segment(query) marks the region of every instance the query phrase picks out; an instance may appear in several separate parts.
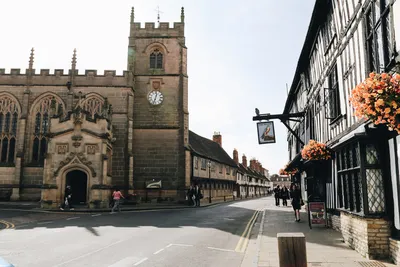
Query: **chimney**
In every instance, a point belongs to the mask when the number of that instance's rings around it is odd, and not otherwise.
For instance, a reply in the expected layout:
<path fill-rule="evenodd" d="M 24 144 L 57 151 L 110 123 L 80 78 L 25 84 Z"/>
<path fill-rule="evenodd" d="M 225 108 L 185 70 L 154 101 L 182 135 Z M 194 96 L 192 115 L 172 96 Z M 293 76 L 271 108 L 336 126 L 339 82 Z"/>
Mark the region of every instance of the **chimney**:
<path fill-rule="evenodd" d="M 245 167 L 247 167 L 247 158 L 243 153 L 242 160 L 242 165 Z"/>
<path fill-rule="evenodd" d="M 214 132 L 213 139 L 213 141 L 217 143 L 222 147 L 222 137 L 220 133 L 221 132 Z"/>
<path fill-rule="evenodd" d="M 255 170 L 255 159 L 251 159 L 250 162 L 250 169 Z"/>
<path fill-rule="evenodd" d="M 238 157 L 238 153 L 237 149 L 234 149 L 233 152 L 233 159 L 236 163 L 237 165 L 239 162 Z"/>

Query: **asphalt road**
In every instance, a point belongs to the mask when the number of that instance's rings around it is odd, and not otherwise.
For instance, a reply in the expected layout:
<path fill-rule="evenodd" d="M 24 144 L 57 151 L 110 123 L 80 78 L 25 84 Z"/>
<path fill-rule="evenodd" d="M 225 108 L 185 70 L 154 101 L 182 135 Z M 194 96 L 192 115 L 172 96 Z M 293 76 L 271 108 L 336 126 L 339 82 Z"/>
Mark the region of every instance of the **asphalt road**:
<path fill-rule="evenodd" d="M 243 259 L 246 242 L 246 229 L 249 230 L 254 221 L 250 222 L 256 210 L 266 207 L 265 199 L 255 199 L 246 201 L 227 203 L 211 207 L 173 210 L 139 211 L 111 214 L 107 213 L 89 214 L 55 214 L 43 213 L 36 215 L 27 211 L 26 217 L 40 216 L 40 220 L 21 220 L 15 224 L 15 229 L 0 230 L 0 256 L 17 267 L 95 266 L 99 267 L 152 266 L 185 266 L 240 266 Z M 19 218 L 24 218 L 18 211 L 2 211 L 0 213 L 8 221 L 13 220 L 7 212 L 15 212 Z"/>

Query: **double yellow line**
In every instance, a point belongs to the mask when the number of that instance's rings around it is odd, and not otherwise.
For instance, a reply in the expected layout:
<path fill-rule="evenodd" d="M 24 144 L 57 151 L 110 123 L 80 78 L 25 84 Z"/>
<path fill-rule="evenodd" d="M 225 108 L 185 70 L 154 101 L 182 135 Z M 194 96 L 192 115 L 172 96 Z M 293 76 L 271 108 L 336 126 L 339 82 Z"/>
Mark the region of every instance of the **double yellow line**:
<path fill-rule="evenodd" d="M 238 252 L 242 252 L 242 253 L 246 250 L 251 232 L 254 225 L 257 220 L 258 216 L 262 211 L 262 209 L 257 209 L 259 210 L 256 210 L 251 218 L 247 224 L 245 229 L 236 247 L 235 251 Z"/>
<path fill-rule="evenodd" d="M 6 225 L 5 226 L 4 230 L 5 229 L 10 229 L 15 227 L 16 226 L 12 223 L 2 220 L 0 220 L 0 224 Z M 1 227 L 0 230 L 2 230 Z"/>

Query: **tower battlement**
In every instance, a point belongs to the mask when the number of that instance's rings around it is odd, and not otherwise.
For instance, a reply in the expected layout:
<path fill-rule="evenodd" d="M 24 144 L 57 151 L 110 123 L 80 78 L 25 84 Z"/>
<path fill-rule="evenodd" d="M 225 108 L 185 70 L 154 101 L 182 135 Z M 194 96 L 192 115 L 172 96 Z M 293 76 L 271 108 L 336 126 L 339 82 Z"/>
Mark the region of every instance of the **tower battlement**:
<path fill-rule="evenodd" d="M 141 23 L 134 21 L 134 8 L 132 8 L 131 15 L 131 22 L 130 37 L 155 37 L 159 36 L 164 37 L 184 37 L 184 9 L 182 6 L 181 13 L 181 22 L 173 22 L 173 27 L 170 27 L 170 22 L 160 22 L 157 28 L 156 23 L 152 22 L 145 22 L 144 27 L 141 27 Z"/>
<path fill-rule="evenodd" d="M 28 83 L 28 76 L 30 85 L 63 85 L 63 86 L 73 78 L 75 86 L 129 86 L 131 78 L 131 75 L 129 71 L 123 71 L 123 75 L 116 75 L 116 70 L 104 70 L 104 74 L 97 74 L 97 70 L 85 70 L 85 74 L 79 74 L 79 70 L 68 70 L 68 73 L 64 73 L 64 69 L 55 69 L 53 73 L 50 73 L 50 69 L 40 69 L 37 74 L 35 69 L 26 69 L 24 74 L 20 69 L 12 68 L 8 73 L 5 68 L 0 68 L 0 85 L 24 85 Z"/>

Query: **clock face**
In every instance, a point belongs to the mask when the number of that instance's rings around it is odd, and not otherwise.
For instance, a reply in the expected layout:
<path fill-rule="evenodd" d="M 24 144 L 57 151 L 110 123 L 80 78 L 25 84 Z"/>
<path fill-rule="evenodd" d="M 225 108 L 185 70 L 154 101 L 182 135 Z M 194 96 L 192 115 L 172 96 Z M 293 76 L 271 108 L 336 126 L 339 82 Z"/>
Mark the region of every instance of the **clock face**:
<path fill-rule="evenodd" d="M 148 101 L 153 105 L 157 105 L 161 104 L 163 100 L 163 96 L 161 92 L 157 90 L 152 90 L 148 95 Z"/>

